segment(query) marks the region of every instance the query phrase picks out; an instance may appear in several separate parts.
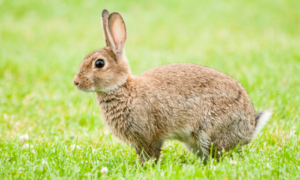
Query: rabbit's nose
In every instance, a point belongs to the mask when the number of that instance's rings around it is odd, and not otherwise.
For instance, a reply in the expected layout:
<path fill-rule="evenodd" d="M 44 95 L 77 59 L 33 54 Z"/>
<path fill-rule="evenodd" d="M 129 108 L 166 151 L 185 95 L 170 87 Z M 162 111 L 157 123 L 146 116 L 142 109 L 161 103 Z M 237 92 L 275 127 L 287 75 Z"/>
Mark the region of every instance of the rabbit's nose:
<path fill-rule="evenodd" d="M 78 81 L 74 80 L 73 82 L 76 87 L 79 83 Z"/>
<path fill-rule="evenodd" d="M 76 87 L 77 86 L 79 85 L 79 80 L 75 77 L 74 76 L 73 83 Z"/>

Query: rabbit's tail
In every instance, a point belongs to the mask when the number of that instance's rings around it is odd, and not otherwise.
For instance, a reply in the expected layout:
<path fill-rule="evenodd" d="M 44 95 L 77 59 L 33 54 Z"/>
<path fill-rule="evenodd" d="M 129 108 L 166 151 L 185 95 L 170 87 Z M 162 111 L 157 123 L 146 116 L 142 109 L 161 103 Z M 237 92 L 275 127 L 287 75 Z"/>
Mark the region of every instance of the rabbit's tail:
<path fill-rule="evenodd" d="M 255 129 L 253 136 L 253 138 L 259 133 L 266 123 L 270 118 L 272 114 L 272 111 L 270 110 L 265 110 L 260 112 L 256 114 L 255 115 L 255 123 L 256 121 L 255 126 L 256 126 Z"/>

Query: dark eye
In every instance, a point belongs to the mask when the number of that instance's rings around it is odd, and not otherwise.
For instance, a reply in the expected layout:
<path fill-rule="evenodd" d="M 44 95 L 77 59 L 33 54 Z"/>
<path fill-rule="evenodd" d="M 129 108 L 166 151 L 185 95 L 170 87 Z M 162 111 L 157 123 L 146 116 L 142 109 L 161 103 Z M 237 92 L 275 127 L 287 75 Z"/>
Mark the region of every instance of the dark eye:
<path fill-rule="evenodd" d="M 103 68 L 105 64 L 103 59 L 97 59 L 95 62 L 95 66 L 98 68 Z"/>

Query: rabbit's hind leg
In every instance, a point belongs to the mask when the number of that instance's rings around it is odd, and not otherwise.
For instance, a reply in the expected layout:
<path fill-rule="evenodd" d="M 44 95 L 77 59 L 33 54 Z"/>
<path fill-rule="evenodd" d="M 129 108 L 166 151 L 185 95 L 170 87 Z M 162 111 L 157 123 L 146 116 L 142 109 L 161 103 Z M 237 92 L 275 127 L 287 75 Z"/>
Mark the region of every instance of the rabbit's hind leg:
<path fill-rule="evenodd" d="M 185 143 L 186 148 L 193 153 L 195 153 L 198 157 L 202 159 L 204 157 L 204 153 L 203 152 L 196 143 Z"/>
<path fill-rule="evenodd" d="M 161 140 L 159 141 L 155 141 L 147 145 L 141 146 L 135 146 L 136 151 L 137 155 L 141 156 L 140 157 L 141 163 L 143 166 L 146 160 L 147 162 L 150 158 L 154 158 L 155 160 L 156 165 L 158 161 L 160 156 L 161 150 L 162 144 L 163 146 L 163 141 Z"/>
<path fill-rule="evenodd" d="M 210 150 L 211 141 L 209 136 L 204 132 L 202 131 L 198 131 L 200 132 L 192 133 L 192 138 L 196 141 L 192 142 L 186 142 L 185 144 L 188 150 L 189 150 L 197 154 L 197 155 L 201 160 L 205 162 L 207 161 L 209 156 Z"/>

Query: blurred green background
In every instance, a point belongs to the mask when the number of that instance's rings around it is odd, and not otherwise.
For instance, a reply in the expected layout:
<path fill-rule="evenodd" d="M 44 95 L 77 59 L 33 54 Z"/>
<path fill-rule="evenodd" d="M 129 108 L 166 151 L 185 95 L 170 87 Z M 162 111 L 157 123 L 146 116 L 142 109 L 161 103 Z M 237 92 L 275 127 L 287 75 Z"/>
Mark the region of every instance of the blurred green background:
<path fill-rule="evenodd" d="M 18 0 L 0 0 L 0 179 L 35 179 L 39 178 L 60 179 L 92 179 L 96 178 L 117 179 L 190 179 L 198 178 L 211 179 L 300 179 L 299 145 L 300 115 L 300 84 L 299 80 L 300 62 L 300 5 L 298 0 L 247 0 L 205 1 L 163 0 L 141 1 L 128 0 L 102 1 L 56 0 L 50 1 Z M 109 133 L 102 120 L 93 93 L 81 93 L 72 85 L 72 80 L 83 58 L 90 52 L 105 46 L 102 33 L 101 20 L 101 13 L 104 8 L 121 13 L 126 23 L 128 36 L 125 49 L 133 74 L 138 75 L 148 69 L 161 65 L 178 62 L 187 62 L 205 65 L 226 73 L 238 80 L 246 89 L 257 111 L 273 108 L 274 114 L 260 135 L 249 145 L 240 150 L 232 152 L 220 163 L 212 162 L 206 166 L 201 163 L 180 144 L 174 141 L 167 142 L 158 166 L 144 168 L 140 167 L 133 149 L 120 142 Z M 106 175 L 101 173 L 101 167 L 108 167 L 109 171 Z M 80 145 L 76 150 L 71 151 L 74 144 Z M 29 140 L 21 137 L 28 134 Z"/>

